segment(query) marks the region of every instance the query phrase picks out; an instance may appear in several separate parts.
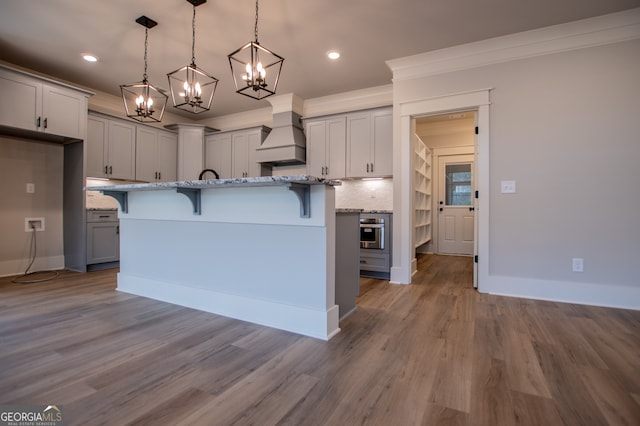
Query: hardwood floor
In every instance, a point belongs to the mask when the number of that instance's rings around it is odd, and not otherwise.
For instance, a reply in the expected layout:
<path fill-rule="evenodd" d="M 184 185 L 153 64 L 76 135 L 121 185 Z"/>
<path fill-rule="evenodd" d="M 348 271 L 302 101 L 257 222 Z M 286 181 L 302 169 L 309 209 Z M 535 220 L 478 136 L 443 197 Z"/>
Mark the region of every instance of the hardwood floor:
<path fill-rule="evenodd" d="M 362 279 L 357 311 L 341 322 L 342 331 L 329 342 L 322 341 L 114 291 L 117 279 L 114 269 L 83 274 L 66 272 L 54 281 L 26 285 L 12 284 L 8 278 L 0 279 L 0 404 L 62 404 L 66 424 L 161 425 L 359 425 L 640 425 L 640 312 L 492 296 L 477 293 L 471 286 L 472 266 L 470 258 L 426 255 L 419 258 L 419 272 L 412 286 L 390 285 L 386 280 Z"/>

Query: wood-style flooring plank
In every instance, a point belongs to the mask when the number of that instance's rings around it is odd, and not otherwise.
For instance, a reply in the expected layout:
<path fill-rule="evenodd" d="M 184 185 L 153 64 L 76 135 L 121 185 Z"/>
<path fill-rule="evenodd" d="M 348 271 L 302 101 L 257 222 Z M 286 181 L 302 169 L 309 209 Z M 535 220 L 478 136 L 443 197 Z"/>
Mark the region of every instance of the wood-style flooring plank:
<path fill-rule="evenodd" d="M 290 425 L 561 425 L 640 424 L 640 312 L 479 294 L 472 287 L 472 258 L 421 254 L 412 286 L 395 285 L 383 280 L 363 278 L 356 310 L 340 323 L 341 332 L 328 342 L 115 291 L 117 269 L 86 273 L 64 272 L 54 281 L 21 285 L 0 277 L 0 404 L 62 404 L 67 425 L 228 424 Z"/>

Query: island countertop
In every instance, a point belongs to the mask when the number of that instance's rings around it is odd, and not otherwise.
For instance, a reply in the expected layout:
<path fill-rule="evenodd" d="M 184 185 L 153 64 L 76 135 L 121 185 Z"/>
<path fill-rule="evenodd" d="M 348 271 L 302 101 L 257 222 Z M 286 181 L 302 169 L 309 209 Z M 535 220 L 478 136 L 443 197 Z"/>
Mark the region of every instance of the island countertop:
<path fill-rule="evenodd" d="M 175 188 L 190 189 L 204 189 L 232 187 L 279 186 L 289 184 L 312 185 L 322 185 L 337 186 L 341 185 L 341 181 L 327 179 L 306 175 L 292 175 L 290 176 L 272 176 L 205 180 L 198 180 L 167 182 L 141 183 L 104 186 L 86 187 L 85 190 L 90 191 L 116 191 L 123 192 L 153 190 L 163 190 Z"/>

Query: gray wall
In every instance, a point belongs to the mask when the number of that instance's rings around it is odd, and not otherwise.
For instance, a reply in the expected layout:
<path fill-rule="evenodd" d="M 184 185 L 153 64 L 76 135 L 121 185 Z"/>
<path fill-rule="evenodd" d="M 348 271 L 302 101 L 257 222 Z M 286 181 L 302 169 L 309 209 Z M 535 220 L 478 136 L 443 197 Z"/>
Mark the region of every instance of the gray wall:
<path fill-rule="evenodd" d="M 32 269 L 43 269 L 60 268 L 64 267 L 63 248 L 62 204 L 63 190 L 63 146 L 38 142 L 5 136 L 0 136 L 0 236 L 0 276 L 23 273 L 29 261 L 29 249 L 31 234 L 24 231 L 24 217 L 45 217 L 45 230 L 37 233 L 37 260 Z M 35 183 L 35 193 L 31 194 L 26 193 L 26 183 Z"/>
<path fill-rule="evenodd" d="M 640 288 L 637 265 L 640 255 L 640 188 L 640 168 L 637 163 L 640 158 L 640 40 L 619 43 L 532 58 L 394 83 L 395 99 L 425 99 L 455 93 L 491 88 L 490 123 L 490 271 L 490 275 L 525 279 L 530 284 L 537 280 L 547 280 L 576 289 L 575 284 L 586 284 L 583 288 L 592 288 L 591 284 Z M 517 180 L 517 194 L 500 194 L 500 180 Z M 572 257 L 584 257 L 584 273 L 571 272 Z M 563 292 L 557 285 L 557 295 Z M 571 299 L 570 295 L 557 298 Z"/>

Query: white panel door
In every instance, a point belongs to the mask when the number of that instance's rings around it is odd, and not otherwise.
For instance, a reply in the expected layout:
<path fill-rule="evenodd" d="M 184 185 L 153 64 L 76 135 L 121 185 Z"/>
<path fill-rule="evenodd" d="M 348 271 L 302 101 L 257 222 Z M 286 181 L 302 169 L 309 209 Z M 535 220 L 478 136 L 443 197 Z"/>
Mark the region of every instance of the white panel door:
<path fill-rule="evenodd" d="M 340 117 L 326 121 L 326 133 L 327 137 L 326 144 L 326 161 L 325 176 L 334 179 L 340 179 L 346 176 L 346 117 Z"/>
<path fill-rule="evenodd" d="M 321 177 L 325 177 L 326 157 L 326 120 L 322 120 L 318 121 L 307 122 L 305 127 L 306 143 L 306 154 L 307 174 L 312 176 Z"/>
<path fill-rule="evenodd" d="M 109 120 L 108 141 L 108 150 L 107 161 L 109 177 L 120 179 L 135 180 L 135 143 L 136 129 L 135 125 L 125 122 Z"/>
<path fill-rule="evenodd" d="M 216 134 L 207 136 L 205 149 L 206 157 L 205 168 L 215 170 L 218 174 L 220 179 L 228 179 L 232 177 L 232 139 L 230 133 L 225 133 L 223 134 Z"/>
<path fill-rule="evenodd" d="M 439 174 L 440 172 L 439 207 L 438 252 L 443 254 L 474 255 L 474 215 L 473 187 L 474 155 L 453 155 L 440 157 Z"/>
<path fill-rule="evenodd" d="M 177 153 L 178 139 L 177 134 L 165 132 L 159 132 L 157 144 L 156 160 L 158 172 L 158 180 L 168 182 L 177 181 Z"/>
<path fill-rule="evenodd" d="M 145 126 L 137 126 L 136 131 L 136 155 L 135 168 L 136 180 L 151 182 L 158 180 L 158 171 L 156 165 L 156 150 L 158 134 L 157 130 L 153 128 Z"/>

